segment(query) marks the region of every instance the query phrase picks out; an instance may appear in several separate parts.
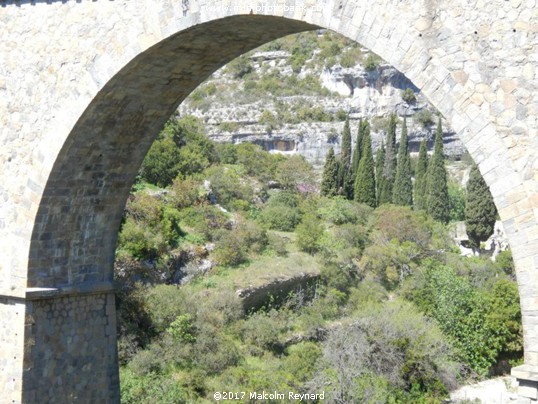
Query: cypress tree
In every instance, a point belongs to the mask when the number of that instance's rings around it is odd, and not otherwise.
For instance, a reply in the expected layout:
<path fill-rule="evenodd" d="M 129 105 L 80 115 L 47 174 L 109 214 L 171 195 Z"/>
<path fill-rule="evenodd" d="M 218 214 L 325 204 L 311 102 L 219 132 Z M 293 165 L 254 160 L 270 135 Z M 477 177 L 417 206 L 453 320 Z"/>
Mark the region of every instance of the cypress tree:
<path fill-rule="evenodd" d="M 381 145 L 377 151 L 376 156 L 376 161 L 375 159 L 376 165 L 375 171 L 376 181 L 376 196 L 377 204 L 379 205 L 380 198 L 383 181 L 383 171 L 385 156 L 385 148 L 383 140 Z"/>
<path fill-rule="evenodd" d="M 426 183 L 426 212 L 436 220 L 444 223 L 448 223 L 450 217 L 449 206 L 448 188 L 447 183 L 447 175 L 444 160 L 442 130 L 441 121 L 441 117 L 439 117 L 435 140 L 433 155 L 428 167 Z"/>
<path fill-rule="evenodd" d="M 337 181 L 338 171 L 338 163 L 335 156 L 333 147 L 330 148 L 327 154 L 323 172 L 320 192 L 322 196 L 326 196 L 331 197 L 337 195 L 338 191 L 338 185 Z"/>
<path fill-rule="evenodd" d="M 413 190 L 411 176 L 411 165 L 408 147 L 407 128 L 406 119 L 404 118 L 401 135 L 398 153 L 397 164 L 393 193 L 392 202 L 397 205 L 410 206 L 412 205 L 412 196 Z"/>
<path fill-rule="evenodd" d="M 396 155 L 396 132 L 397 118 L 395 114 L 391 114 L 389 120 L 389 126 L 387 134 L 387 143 L 385 153 L 383 172 L 383 182 L 380 189 L 381 189 L 379 200 L 379 204 L 387 203 L 391 203 L 392 201 L 393 188 L 396 171 L 397 158 Z"/>
<path fill-rule="evenodd" d="M 349 117 L 347 117 L 344 126 L 342 138 L 340 161 L 340 166 L 338 176 L 338 180 L 342 195 L 349 199 L 352 198 L 353 192 L 353 183 L 351 178 L 351 165 L 352 147 L 350 126 L 349 121 Z"/>
<path fill-rule="evenodd" d="M 365 134 L 362 153 L 354 186 L 354 200 L 360 203 L 366 204 L 372 207 L 376 207 L 376 188 L 374 170 L 374 162 L 371 147 L 370 134 Z"/>
<path fill-rule="evenodd" d="M 349 169 L 351 162 L 352 147 L 351 140 L 351 134 L 350 130 L 349 117 L 347 117 L 345 121 L 342 138 L 341 151 L 341 160 L 346 168 Z"/>
<path fill-rule="evenodd" d="M 352 161 L 352 170 L 353 176 L 357 176 L 356 175 L 361 157 L 362 150 L 363 148 L 364 136 L 366 132 L 370 133 L 370 127 L 368 121 L 363 121 L 361 117 L 359 122 L 359 126 L 357 134 L 355 146 Z"/>
<path fill-rule="evenodd" d="M 370 129 L 368 121 L 363 121 L 361 117 L 359 124 L 354 150 L 352 158 L 350 174 L 348 182 L 350 186 L 350 192 L 347 199 L 354 200 L 354 184 L 356 177 L 362 153 L 364 138 L 365 133 L 369 133 Z"/>
<path fill-rule="evenodd" d="M 480 245 L 480 241 L 486 241 L 493 233 L 497 215 L 497 211 L 492 196 L 488 187 L 476 165 L 473 165 L 467 185 L 467 197 L 465 211 L 465 217 L 466 231 L 472 248 L 477 249 Z"/>
<path fill-rule="evenodd" d="M 355 177 L 352 172 L 350 166 L 350 168 L 346 173 L 345 177 L 344 178 L 344 196 L 349 200 L 353 200 L 354 194 L 354 185 Z"/>
<path fill-rule="evenodd" d="M 427 142 L 425 137 L 421 142 L 419 152 L 418 159 L 415 171 L 414 198 L 415 205 L 415 209 L 420 210 L 426 210 L 426 200 L 425 196 L 426 186 L 426 178 L 428 166 Z"/>
<path fill-rule="evenodd" d="M 340 195 L 344 195 L 344 183 L 345 171 L 343 163 L 341 159 L 342 158 L 338 159 L 337 160 L 337 179 L 336 177 L 337 183 L 337 193 Z"/>

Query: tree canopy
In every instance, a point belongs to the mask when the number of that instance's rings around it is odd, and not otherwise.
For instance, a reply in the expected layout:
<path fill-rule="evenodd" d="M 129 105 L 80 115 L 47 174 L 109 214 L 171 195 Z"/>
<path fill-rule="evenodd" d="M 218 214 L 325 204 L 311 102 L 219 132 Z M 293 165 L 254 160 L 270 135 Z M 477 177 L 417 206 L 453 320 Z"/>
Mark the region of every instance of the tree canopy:
<path fill-rule="evenodd" d="M 467 185 L 467 196 L 465 212 L 465 217 L 466 231 L 469 238 L 470 244 L 474 249 L 480 246 L 480 242 L 485 241 L 493 234 L 495 222 L 497 217 L 497 210 L 493 201 L 489 188 L 485 182 L 476 164 L 472 166 L 469 179 Z"/>

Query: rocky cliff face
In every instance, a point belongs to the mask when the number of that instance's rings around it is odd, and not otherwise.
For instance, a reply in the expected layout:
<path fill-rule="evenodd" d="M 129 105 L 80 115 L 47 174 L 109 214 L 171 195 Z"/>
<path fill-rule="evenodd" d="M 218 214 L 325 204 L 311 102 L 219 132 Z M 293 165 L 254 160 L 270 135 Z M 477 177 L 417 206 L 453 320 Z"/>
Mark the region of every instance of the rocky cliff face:
<path fill-rule="evenodd" d="M 330 66 L 306 63 L 298 74 L 292 70 L 294 56 L 289 51 L 258 51 L 244 56 L 240 66 L 246 73 L 240 77 L 236 68 L 224 67 L 217 72 L 182 104 L 179 110 L 180 114 L 191 114 L 199 117 L 205 122 L 209 137 L 218 142 L 249 142 L 261 145 L 266 150 L 290 154 L 299 153 L 316 166 L 321 166 L 331 145 L 338 154 L 345 116 L 349 114 L 352 131 L 356 133 L 359 119 L 368 119 L 371 125 L 373 147 L 377 148 L 384 137 L 388 116 L 394 112 L 401 118 L 407 117 L 410 151 L 418 152 L 420 142 L 425 136 L 432 147 L 437 120 L 436 111 L 405 76 L 392 67 L 382 63 L 367 69 L 359 62 L 346 69 L 337 63 Z M 465 152 L 464 147 L 447 123 L 443 121 L 445 145 L 445 152 L 450 155 L 459 156 Z M 314 49 L 314 55 L 320 52 Z"/>

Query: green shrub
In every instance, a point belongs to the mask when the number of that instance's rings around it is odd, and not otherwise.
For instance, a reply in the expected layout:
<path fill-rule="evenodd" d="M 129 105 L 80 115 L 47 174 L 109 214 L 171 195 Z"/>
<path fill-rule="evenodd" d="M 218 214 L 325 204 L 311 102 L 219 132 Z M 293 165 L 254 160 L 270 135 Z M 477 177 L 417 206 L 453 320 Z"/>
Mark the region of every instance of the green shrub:
<path fill-rule="evenodd" d="M 225 143 L 216 143 L 216 150 L 219 160 L 221 164 L 236 164 L 237 160 L 237 152 L 235 144 Z"/>
<path fill-rule="evenodd" d="M 417 305 L 427 314 L 437 321 L 441 329 L 450 339 L 457 351 L 461 361 L 465 362 L 479 375 L 487 375 L 491 366 L 495 364 L 502 347 L 503 333 L 497 329 L 499 319 L 493 320 L 498 314 L 490 315 L 494 312 L 488 295 L 473 287 L 468 280 L 460 276 L 451 268 L 442 265 L 434 264 L 428 267 L 424 286 L 414 292 L 414 299 Z M 497 309 L 508 301 L 501 302 L 499 294 L 495 299 Z M 505 299 L 515 301 L 512 296 L 506 294 Z M 511 308 L 507 310 L 512 314 Z"/>
<path fill-rule="evenodd" d="M 240 127 L 239 123 L 230 121 L 225 121 L 227 122 L 222 122 L 218 125 L 218 129 L 223 132 L 236 132 L 239 128 Z"/>
<path fill-rule="evenodd" d="M 116 304 L 118 320 L 118 359 L 121 366 L 125 365 L 138 351 L 138 350 L 147 346 L 156 335 L 151 318 L 148 313 L 145 302 L 146 288 L 136 282 L 135 284 L 119 289 L 116 294 Z"/>
<path fill-rule="evenodd" d="M 200 182 L 191 178 L 186 179 L 176 178 L 173 182 L 171 189 L 172 190 L 171 201 L 177 209 L 183 209 L 200 202 L 203 200 L 203 195 Z"/>
<path fill-rule="evenodd" d="M 171 138 L 157 139 L 152 145 L 142 164 L 140 171 L 142 180 L 163 187 L 165 187 L 172 183 L 173 179 L 176 178 L 180 171 L 178 163 L 180 160 L 180 150 Z"/>
<path fill-rule="evenodd" d="M 315 371 L 315 365 L 322 352 L 320 345 L 313 342 L 303 342 L 291 346 L 286 349 L 286 356 L 282 360 L 282 366 L 285 371 L 291 375 L 293 375 L 293 379 L 291 382 L 296 389 L 300 389 L 304 383 L 311 379 Z"/>
<path fill-rule="evenodd" d="M 236 146 L 237 154 L 237 164 L 243 165 L 246 174 L 262 180 L 267 180 L 272 179 L 272 176 L 275 169 L 277 158 L 266 152 L 259 146 L 251 143 L 242 143 Z"/>
<path fill-rule="evenodd" d="M 246 248 L 236 233 L 231 231 L 226 231 L 217 241 L 215 244 L 215 248 L 212 254 L 213 257 L 219 265 L 226 266 L 236 266 L 244 262 L 247 258 Z"/>
<path fill-rule="evenodd" d="M 362 57 L 362 53 L 359 47 L 352 47 L 350 48 L 349 48 L 341 55 L 340 59 L 340 63 L 343 67 L 348 68 L 354 67 L 354 66 L 358 64 Z"/>
<path fill-rule="evenodd" d="M 167 250 L 168 245 L 163 234 L 154 232 L 153 229 L 147 227 L 134 221 L 132 218 L 127 218 L 123 225 L 118 237 L 118 250 L 121 252 L 126 252 L 132 257 L 138 260 L 151 260 L 157 258 Z"/>
<path fill-rule="evenodd" d="M 148 373 L 153 373 L 157 374 L 161 372 L 163 367 L 165 364 L 162 359 L 164 359 L 159 355 L 157 355 L 154 351 L 150 349 L 146 349 L 138 352 L 132 359 L 129 364 L 129 369 L 131 369 L 135 374 L 140 376 L 150 374 Z"/>
<path fill-rule="evenodd" d="M 240 175 L 235 170 L 231 168 L 219 166 L 215 166 L 206 171 L 207 178 L 210 183 L 212 193 L 218 203 L 225 207 L 226 209 L 231 210 L 234 205 L 238 207 L 237 201 L 245 201 L 247 210 L 253 196 L 253 191 L 251 186 L 241 179 Z"/>
<path fill-rule="evenodd" d="M 312 215 L 305 215 L 302 219 L 301 223 L 298 225 L 295 231 L 296 235 L 296 243 L 300 250 L 312 254 L 318 251 L 320 247 L 319 242 L 322 236 L 324 230 L 319 219 Z"/>
<path fill-rule="evenodd" d="M 414 115 L 414 119 L 418 121 L 424 128 L 428 128 L 430 126 L 434 123 L 432 113 L 427 109 L 422 109 Z"/>
<path fill-rule="evenodd" d="M 409 104 L 412 104 L 416 102 L 416 97 L 414 92 L 411 88 L 407 88 L 401 92 L 401 96 L 404 101 Z"/>
<path fill-rule="evenodd" d="M 511 252 L 510 250 L 504 250 L 506 251 L 501 251 L 496 257 L 496 263 L 501 269 L 505 274 L 512 276 L 515 274 L 514 270 L 515 270 Z"/>
<path fill-rule="evenodd" d="M 176 317 L 176 318 L 170 325 L 167 329 L 167 331 L 172 337 L 176 341 L 180 343 L 190 343 L 196 341 L 195 330 L 192 321 L 192 316 L 189 314 L 184 314 Z"/>
<path fill-rule="evenodd" d="M 144 300 L 144 304 L 148 315 L 151 321 L 152 326 L 156 332 L 163 333 L 169 327 L 172 322 L 182 315 L 191 314 L 194 308 L 190 306 L 188 297 L 183 290 L 174 285 L 158 285 L 146 290 Z"/>
<path fill-rule="evenodd" d="M 324 390 L 329 401 L 342 402 L 373 402 L 381 401 L 410 402 L 410 393 L 415 385 L 421 393 L 427 393 L 438 401 L 447 396 L 449 390 L 456 386 L 458 366 L 453 360 L 451 347 L 435 324 L 419 313 L 412 305 L 396 301 L 382 306 L 370 306 L 364 309 L 351 325 L 331 330 L 324 344 L 323 357 L 319 364 L 319 371 L 310 386 L 312 392 Z"/>
<path fill-rule="evenodd" d="M 366 279 L 350 290 L 346 308 L 353 312 L 359 310 L 361 310 L 368 305 L 381 303 L 387 300 L 388 294 L 385 288 L 381 284 L 370 279 Z"/>
<path fill-rule="evenodd" d="M 311 164 L 302 156 L 298 155 L 292 155 L 280 160 L 277 164 L 275 176 L 276 181 L 279 183 L 281 188 L 287 191 L 296 192 L 301 185 L 305 189 L 315 189 L 315 178 L 314 171 Z"/>
<path fill-rule="evenodd" d="M 413 242 L 422 249 L 426 250 L 430 245 L 434 231 L 435 223 L 426 215 L 422 212 L 416 212 L 407 207 L 388 205 L 379 208 L 375 210 L 373 218 L 372 227 L 374 228 L 373 241 L 379 244 L 385 244 L 394 239 L 401 243 L 408 242 Z"/>
<path fill-rule="evenodd" d="M 241 356 L 236 346 L 232 340 L 221 332 L 211 327 L 204 327 L 199 332 L 194 347 L 195 365 L 209 374 L 215 374 L 221 372 L 228 367 L 236 365 L 240 361 Z"/>
<path fill-rule="evenodd" d="M 142 375 L 137 375 L 132 370 L 128 369 L 120 369 L 121 389 L 121 401 L 128 403 L 146 403 L 150 402 L 158 404 L 162 404 L 177 403 L 175 404 L 187 403 L 187 396 L 182 386 L 178 385 L 176 381 L 166 376 L 158 375 L 154 373 L 150 373 Z"/>
<path fill-rule="evenodd" d="M 183 224 L 195 233 L 201 236 L 206 240 L 213 240 L 215 231 L 223 228 L 230 227 L 230 221 L 227 215 L 215 206 L 207 204 L 200 204 L 183 209 L 180 213 L 180 217 Z"/>
<path fill-rule="evenodd" d="M 519 300 L 518 288 L 516 283 L 507 279 L 499 279 L 493 286 L 489 294 L 490 309 L 486 315 L 486 321 L 489 325 L 490 329 L 497 335 L 500 344 L 499 353 L 499 358 L 503 357 L 514 358 L 521 358 L 523 353 L 523 331 L 521 319 L 521 310 Z"/>
<path fill-rule="evenodd" d="M 448 189 L 450 216 L 450 221 L 461 221 L 465 220 L 466 193 L 464 189 L 460 187 L 457 183 L 450 181 L 448 184 Z"/>
<path fill-rule="evenodd" d="M 251 220 L 245 220 L 239 222 L 234 230 L 236 235 L 244 246 L 246 246 L 248 250 L 257 253 L 261 253 L 267 246 L 269 242 L 268 237 L 266 230 L 262 228 L 259 224 Z"/>
<path fill-rule="evenodd" d="M 381 60 L 377 55 L 370 53 L 363 61 L 363 67 L 368 71 L 372 71 L 376 69 L 377 69 L 381 62 Z"/>
<path fill-rule="evenodd" d="M 243 323 L 241 329 L 241 333 L 243 341 L 251 346 L 249 349 L 252 354 L 261 355 L 264 350 L 279 350 L 281 345 L 280 338 L 280 334 L 287 330 L 287 321 L 283 320 L 283 315 L 273 309 L 268 312 L 259 311 L 249 316 Z"/>
<path fill-rule="evenodd" d="M 262 112 L 262 113 L 258 121 L 260 125 L 265 125 L 266 127 L 267 132 L 270 133 L 275 129 L 277 129 L 280 125 L 277 119 L 272 112 L 266 109 Z"/>
<path fill-rule="evenodd" d="M 321 205 L 319 209 L 319 213 L 322 219 L 334 224 L 339 225 L 347 223 L 358 223 L 365 224 L 368 216 L 371 212 L 373 210 L 365 205 L 361 205 L 353 201 L 349 201 L 342 197 L 337 197 L 333 198 L 327 198 L 321 199 Z"/>
<path fill-rule="evenodd" d="M 259 220 L 270 229 L 282 231 L 293 231 L 301 220 L 301 213 L 299 209 L 282 205 L 277 205 L 275 206 L 268 206 L 262 210 Z"/>
<path fill-rule="evenodd" d="M 289 62 L 293 72 L 296 73 L 300 73 L 301 70 L 303 66 L 307 59 L 307 55 L 301 54 L 294 54 L 289 58 Z"/>
<path fill-rule="evenodd" d="M 221 329 L 240 319 L 244 315 L 242 303 L 236 294 L 234 289 L 218 288 L 209 293 L 205 290 L 193 295 L 192 301 L 201 301 L 205 302 L 196 307 L 196 321 L 195 325 L 199 331 L 199 335 L 203 329 L 207 330 L 204 326 L 210 325 L 218 329 Z"/>
<path fill-rule="evenodd" d="M 244 82 L 243 86 L 244 90 L 250 92 L 255 92 L 258 87 L 258 83 L 256 80 L 248 79 Z"/>
<path fill-rule="evenodd" d="M 285 238 L 271 232 L 268 236 L 268 247 L 269 251 L 279 256 L 288 256 L 288 251 L 286 245 L 289 242 Z"/>
<path fill-rule="evenodd" d="M 277 191 L 271 193 L 269 198 L 267 202 L 267 206 L 284 206 L 292 208 L 299 206 L 300 201 L 300 197 L 295 193 L 290 192 L 286 191 Z"/>
<path fill-rule="evenodd" d="M 343 122 L 347 119 L 348 115 L 348 112 L 343 109 L 338 109 L 335 117 L 337 121 Z"/>
<path fill-rule="evenodd" d="M 231 74 L 232 74 L 234 78 L 239 79 L 243 78 L 254 70 L 253 66 L 249 58 L 245 55 L 241 55 L 235 59 L 226 66 L 226 70 Z"/>

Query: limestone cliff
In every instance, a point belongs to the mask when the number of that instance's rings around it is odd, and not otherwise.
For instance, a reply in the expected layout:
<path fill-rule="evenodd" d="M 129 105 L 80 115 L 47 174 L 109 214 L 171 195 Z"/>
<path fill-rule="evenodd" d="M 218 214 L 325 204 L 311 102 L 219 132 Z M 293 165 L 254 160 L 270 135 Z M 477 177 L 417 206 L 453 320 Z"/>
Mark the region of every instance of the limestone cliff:
<path fill-rule="evenodd" d="M 294 67 L 295 53 L 282 50 L 260 50 L 244 55 L 241 60 L 219 70 L 186 100 L 179 109 L 180 114 L 194 114 L 205 122 L 209 137 L 215 141 L 236 143 L 249 142 L 258 144 L 270 151 L 285 153 L 299 153 L 316 166 L 322 165 L 329 147 L 333 146 L 337 154 L 340 149 L 340 142 L 345 116 L 349 114 L 351 123 L 352 133 L 356 133 L 359 119 L 368 119 L 371 125 L 373 146 L 377 147 L 385 135 L 388 114 L 395 112 L 400 118 L 407 117 L 410 147 L 411 152 L 418 152 L 419 143 L 426 136 L 432 147 L 437 118 L 435 110 L 408 79 L 394 68 L 380 61 L 373 66 L 368 66 L 365 61 L 368 50 L 359 49 L 361 56 L 352 63 L 347 62 L 348 67 L 342 67 L 338 58 L 320 61 L 321 49 L 313 49 L 311 58 L 303 64 L 299 72 Z M 465 152 L 464 147 L 447 123 L 443 121 L 446 154 L 458 156 Z M 342 47 L 341 54 L 345 54 L 349 47 Z"/>

